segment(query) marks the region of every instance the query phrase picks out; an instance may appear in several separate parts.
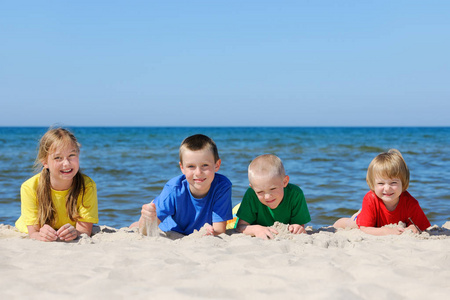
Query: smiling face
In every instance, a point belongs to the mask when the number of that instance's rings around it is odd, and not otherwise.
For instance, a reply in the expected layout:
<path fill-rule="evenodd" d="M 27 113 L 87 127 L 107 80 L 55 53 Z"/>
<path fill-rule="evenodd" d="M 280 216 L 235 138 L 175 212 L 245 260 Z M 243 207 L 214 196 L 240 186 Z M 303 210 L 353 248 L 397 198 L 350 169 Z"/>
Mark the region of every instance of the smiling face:
<path fill-rule="evenodd" d="M 43 166 L 49 170 L 50 174 L 50 181 L 51 185 L 54 190 L 66 190 L 70 188 L 72 184 L 73 179 L 79 170 L 79 153 L 78 148 L 74 145 L 68 144 L 57 147 L 52 151 L 50 151 L 46 159 L 42 162 Z"/>
<path fill-rule="evenodd" d="M 393 211 L 396 207 L 399 201 L 399 197 L 403 191 L 402 186 L 402 181 L 398 178 L 391 178 L 393 179 L 376 177 L 374 184 L 374 191 L 378 198 L 382 200 L 386 207 L 389 211 Z"/>
<path fill-rule="evenodd" d="M 285 175 L 286 176 L 252 176 L 250 185 L 255 192 L 260 202 L 265 205 L 272 209 L 277 208 L 282 201 L 284 196 L 284 189 L 289 182 L 289 176 Z"/>
<path fill-rule="evenodd" d="M 215 161 L 213 153 L 209 148 L 194 151 L 187 149 L 182 149 L 182 162 L 179 163 L 182 173 L 186 176 L 186 180 L 188 181 L 191 194 L 198 199 L 204 198 L 208 193 L 215 175 L 215 173 L 220 169 L 221 159 Z"/>

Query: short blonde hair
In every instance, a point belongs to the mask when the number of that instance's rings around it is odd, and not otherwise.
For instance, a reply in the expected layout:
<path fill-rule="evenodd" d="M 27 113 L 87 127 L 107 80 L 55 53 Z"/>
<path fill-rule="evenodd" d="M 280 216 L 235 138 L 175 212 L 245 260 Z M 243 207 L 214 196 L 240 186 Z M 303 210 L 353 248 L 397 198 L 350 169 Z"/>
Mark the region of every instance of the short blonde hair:
<path fill-rule="evenodd" d="M 251 185 L 251 183 L 253 178 L 258 177 L 270 177 L 272 178 L 276 177 L 285 178 L 285 170 L 282 162 L 280 158 L 274 155 L 270 154 L 265 154 L 257 157 L 251 162 L 248 168 L 248 178 Z"/>
<path fill-rule="evenodd" d="M 399 178 L 402 183 L 402 190 L 404 191 L 408 188 L 410 179 L 410 173 L 405 161 L 402 156 L 400 152 L 396 149 L 391 149 L 387 152 L 381 153 L 374 158 L 368 167 L 366 179 L 367 183 L 371 190 L 374 190 L 375 182 L 375 178 Z"/>

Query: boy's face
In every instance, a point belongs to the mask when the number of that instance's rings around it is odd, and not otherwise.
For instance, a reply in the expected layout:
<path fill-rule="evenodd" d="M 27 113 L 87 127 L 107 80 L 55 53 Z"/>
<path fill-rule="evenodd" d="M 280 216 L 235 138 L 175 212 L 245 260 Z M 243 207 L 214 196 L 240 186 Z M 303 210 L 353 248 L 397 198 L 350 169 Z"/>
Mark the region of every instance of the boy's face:
<path fill-rule="evenodd" d="M 284 189 L 289 182 L 289 176 L 285 175 L 287 176 L 281 177 L 277 176 L 273 177 L 268 176 L 256 177 L 252 178 L 250 185 L 255 192 L 260 202 L 265 205 L 272 209 L 277 208 L 282 201 L 284 196 Z"/>
<path fill-rule="evenodd" d="M 214 155 L 210 149 L 205 149 L 194 151 L 185 148 L 182 153 L 182 164 L 180 161 L 180 169 L 185 176 L 189 184 L 191 194 L 197 199 L 204 198 L 208 193 L 216 172 L 219 170 L 221 162 L 220 159 L 216 162 L 214 160 Z"/>
<path fill-rule="evenodd" d="M 378 198 L 382 200 L 385 205 L 387 209 L 391 211 L 395 209 L 399 201 L 399 197 L 403 191 L 402 187 L 402 183 L 400 179 L 396 178 L 388 179 L 390 178 L 385 178 L 375 177 L 374 191 Z"/>

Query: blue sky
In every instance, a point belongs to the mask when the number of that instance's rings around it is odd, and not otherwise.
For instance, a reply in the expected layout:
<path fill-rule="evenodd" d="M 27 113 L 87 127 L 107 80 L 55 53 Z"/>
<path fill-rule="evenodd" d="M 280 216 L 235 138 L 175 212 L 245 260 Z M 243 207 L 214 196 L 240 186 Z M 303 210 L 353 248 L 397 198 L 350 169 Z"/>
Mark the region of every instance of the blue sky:
<path fill-rule="evenodd" d="M 0 126 L 49 126 L 56 123 L 71 126 L 450 126 L 450 17 L 450 1 L 260 1 L 186 1 L 1 1 L 0 8 Z"/>

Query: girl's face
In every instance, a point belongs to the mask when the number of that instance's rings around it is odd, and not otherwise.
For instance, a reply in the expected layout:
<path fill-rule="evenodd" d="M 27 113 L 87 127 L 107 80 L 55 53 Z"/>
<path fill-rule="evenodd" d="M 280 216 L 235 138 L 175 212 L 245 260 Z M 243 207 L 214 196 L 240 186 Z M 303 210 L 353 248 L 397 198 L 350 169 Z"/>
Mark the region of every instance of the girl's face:
<path fill-rule="evenodd" d="M 399 201 L 399 197 L 403 191 L 402 186 L 402 181 L 398 178 L 391 178 L 393 179 L 386 178 L 382 178 L 376 177 L 375 180 L 374 191 L 378 198 L 380 198 L 384 203 L 387 209 L 391 211 L 395 209 Z"/>
<path fill-rule="evenodd" d="M 54 190 L 66 190 L 70 188 L 72 184 L 73 179 L 79 170 L 79 153 L 77 148 L 73 145 L 69 145 L 56 148 L 55 151 L 49 153 L 47 157 L 46 161 L 43 162 L 43 166 L 49 170 L 50 174 L 50 179 L 51 185 Z"/>

